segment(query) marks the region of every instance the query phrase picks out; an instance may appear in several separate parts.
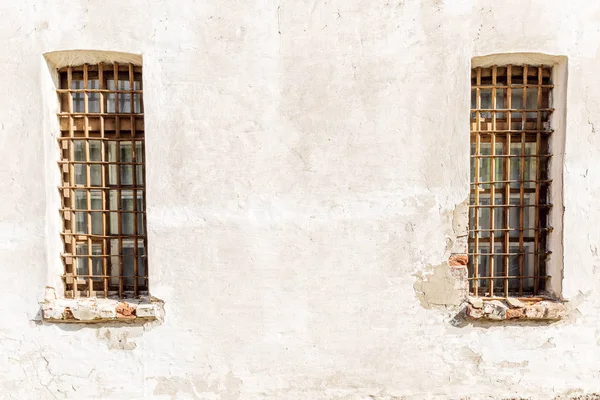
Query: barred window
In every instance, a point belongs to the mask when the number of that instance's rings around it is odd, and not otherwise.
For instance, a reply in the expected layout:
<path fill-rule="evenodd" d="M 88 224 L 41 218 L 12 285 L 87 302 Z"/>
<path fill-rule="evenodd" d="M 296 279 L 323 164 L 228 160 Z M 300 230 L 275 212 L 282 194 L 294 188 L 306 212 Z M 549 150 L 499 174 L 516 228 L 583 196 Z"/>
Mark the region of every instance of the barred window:
<path fill-rule="evenodd" d="M 485 68 L 478 67 L 471 70 L 471 167 L 471 185 L 469 227 L 469 280 L 471 293 L 477 296 L 499 297 L 537 295 L 544 291 L 547 277 L 546 262 L 550 252 L 547 246 L 548 235 L 553 230 L 549 223 L 550 189 L 549 163 L 552 156 L 549 144 L 552 132 L 550 121 L 552 111 L 552 67 L 527 65 L 493 66 Z"/>
<path fill-rule="evenodd" d="M 61 192 L 63 229 L 62 234 L 64 249 L 62 256 L 64 268 L 65 297 L 134 297 L 148 292 L 147 240 L 146 235 L 145 206 L 144 128 L 141 67 L 130 64 L 100 64 L 72 66 L 59 69 L 60 137 L 59 141 L 61 158 L 59 162 L 62 176 Z"/>

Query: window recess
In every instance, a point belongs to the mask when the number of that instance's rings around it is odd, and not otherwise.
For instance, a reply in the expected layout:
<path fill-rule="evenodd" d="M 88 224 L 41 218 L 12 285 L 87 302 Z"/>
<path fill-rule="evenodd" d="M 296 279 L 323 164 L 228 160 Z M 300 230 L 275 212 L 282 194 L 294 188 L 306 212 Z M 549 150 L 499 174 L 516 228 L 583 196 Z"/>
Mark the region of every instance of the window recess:
<path fill-rule="evenodd" d="M 470 140 L 471 146 L 470 166 L 471 178 L 469 225 L 469 278 L 469 285 L 472 295 L 489 297 L 534 296 L 544 293 L 548 277 L 546 266 L 550 251 L 547 245 L 549 236 L 553 229 L 549 224 L 551 179 L 549 165 L 553 155 L 550 150 L 550 142 L 553 131 L 550 124 L 552 113 L 552 67 L 540 65 L 494 65 L 489 67 L 473 68 L 471 74 Z"/>
<path fill-rule="evenodd" d="M 58 93 L 60 104 L 59 120 L 60 126 L 59 146 L 61 153 L 59 164 L 62 178 L 61 193 L 62 236 L 64 248 L 62 256 L 64 267 L 65 298 L 86 297 L 135 297 L 148 293 L 148 273 L 145 207 L 145 176 L 142 68 L 132 64 L 109 64 L 99 63 L 60 68 Z"/>

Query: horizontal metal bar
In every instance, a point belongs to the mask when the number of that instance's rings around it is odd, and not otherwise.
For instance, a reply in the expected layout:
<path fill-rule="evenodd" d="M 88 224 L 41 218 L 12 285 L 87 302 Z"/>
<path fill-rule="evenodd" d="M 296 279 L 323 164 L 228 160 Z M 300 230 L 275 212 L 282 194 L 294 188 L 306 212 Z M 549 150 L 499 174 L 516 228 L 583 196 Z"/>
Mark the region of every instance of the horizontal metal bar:
<path fill-rule="evenodd" d="M 493 184 L 520 183 L 551 183 L 554 181 L 551 179 L 547 180 L 509 180 L 487 181 L 478 181 L 472 182 L 469 184 L 473 185 L 489 184 Z"/>
<path fill-rule="evenodd" d="M 531 158 L 549 158 L 553 156 L 553 154 L 531 154 L 529 155 L 471 155 L 470 158 L 475 159 L 504 158 L 526 158 L 524 159 Z"/>
<path fill-rule="evenodd" d="M 102 186 L 87 186 L 83 185 L 67 186 L 58 187 L 59 191 L 66 189 L 83 190 L 98 190 L 96 191 L 105 190 L 117 190 L 130 191 L 135 190 L 139 192 L 145 192 L 145 187 L 141 186 L 127 185 L 121 184 L 120 186 L 116 185 Z"/>
<path fill-rule="evenodd" d="M 492 256 L 505 255 L 509 256 L 514 255 L 514 256 L 523 255 L 549 255 L 553 253 L 550 251 L 546 251 L 544 252 L 526 252 L 506 253 L 502 253 L 498 252 L 494 253 L 467 253 L 467 255 L 471 255 L 480 256 L 482 255 L 487 256 Z"/>
<path fill-rule="evenodd" d="M 510 275 L 508 276 L 488 276 L 470 277 L 466 278 L 469 280 L 490 279 L 515 279 L 513 280 L 520 279 L 538 279 L 542 278 L 546 279 L 550 279 L 551 277 L 550 275 L 530 276 L 516 276 Z"/>
<path fill-rule="evenodd" d="M 528 113 L 547 112 L 551 113 L 555 111 L 555 109 L 553 108 L 546 108 L 524 109 L 502 109 L 498 108 L 494 109 L 487 108 L 485 109 L 470 109 L 472 113 L 473 112 L 481 112 L 479 113 L 488 112 L 494 112 L 505 113 L 509 112 L 516 113 Z"/>
<path fill-rule="evenodd" d="M 531 135 L 539 133 L 544 134 L 549 134 L 554 133 L 554 129 L 540 130 L 522 130 L 470 130 L 470 134 L 474 136 L 479 133 L 480 134 L 493 134 L 500 135 L 507 134 L 516 135 L 524 133 Z"/>
<path fill-rule="evenodd" d="M 147 280 L 149 279 L 147 275 L 140 275 L 130 276 L 122 275 L 124 276 L 114 275 L 101 275 L 79 274 L 75 275 L 75 274 L 68 275 L 64 274 L 61 278 L 98 278 L 102 279 L 107 278 L 120 278 L 141 279 Z"/>
<path fill-rule="evenodd" d="M 71 113 L 67 112 L 60 112 L 56 114 L 59 117 L 66 118 L 70 117 L 77 118 L 81 118 L 93 116 L 94 117 L 121 117 L 125 118 L 130 117 L 143 117 L 145 113 L 98 113 L 94 113 L 90 112 L 86 113 L 82 112 L 75 112 Z"/>
<path fill-rule="evenodd" d="M 551 208 L 554 206 L 551 204 L 536 204 L 514 205 L 509 205 L 505 204 L 501 205 L 484 205 L 478 204 L 480 205 L 469 205 L 469 208 Z"/>
<path fill-rule="evenodd" d="M 133 254 L 128 256 L 114 254 L 114 255 L 109 254 L 97 255 L 90 255 L 86 254 L 78 255 L 72 255 L 69 253 L 63 253 L 60 257 L 67 258 L 72 258 L 76 259 L 79 258 L 83 259 L 92 258 L 105 258 L 116 257 L 120 258 L 129 257 L 133 257 Z M 138 254 L 138 258 L 146 259 L 148 255 L 142 255 Z M 80 244 L 87 244 L 87 242 L 80 242 L 82 243 L 77 243 Z M 76 275 L 79 276 L 79 274 Z"/>
<path fill-rule="evenodd" d="M 143 162 L 123 162 L 101 161 L 58 161 L 57 164 L 62 165 L 135 165 L 142 166 L 146 164 Z"/>
<path fill-rule="evenodd" d="M 144 142 L 144 131 L 135 129 L 135 135 L 131 137 L 130 130 L 126 130 L 120 129 L 121 134 L 117 137 L 114 131 L 104 131 L 104 136 L 94 136 L 97 135 L 101 135 L 100 131 L 89 131 L 90 136 L 82 136 L 84 135 L 83 131 L 75 131 L 75 136 L 63 136 L 55 138 L 60 142 L 71 140 L 100 140 L 107 141 L 126 142 L 137 141 Z M 68 131 L 61 131 L 61 133 L 69 134 Z M 123 134 L 124 131 L 128 133 Z"/>
<path fill-rule="evenodd" d="M 540 85 L 534 84 L 521 84 L 501 85 L 483 84 L 479 85 L 475 84 L 471 84 L 472 89 L 490 89 L 494 88 L 499 89 L 509 89 L 507 88 L 516 89 L 528 88 L 533 89 L 538 88 L 538 87 L 551 89 L 554 88 L 554 84 L 544 84 Z"/>
<path fill-rule="evenodd" d="M 513 231 L 517 232 L 524 231 L 551 231 L 555 228 L 551 227 L 546 227 L 548 228 L 506 228 L 484 229 L 469 229 L 468 233 L 469 232 L 486 232 L 505 231 Z"/>
<path fill-rule="evenodd" d="M 103 89 L 57 89 L 56 91 L 61 94 L 68 93 L 117 93 L 126 94 L 130 93 L 137 94 L 143 94 L 143 90 L 137 89 L 131 90 L 119 89 L 115 90 Z"/>

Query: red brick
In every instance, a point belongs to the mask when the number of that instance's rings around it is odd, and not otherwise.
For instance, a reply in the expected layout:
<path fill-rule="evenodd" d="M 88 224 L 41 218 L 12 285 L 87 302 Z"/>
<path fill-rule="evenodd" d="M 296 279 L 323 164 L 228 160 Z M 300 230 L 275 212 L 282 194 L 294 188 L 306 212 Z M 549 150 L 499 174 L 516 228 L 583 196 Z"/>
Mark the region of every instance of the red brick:
<path fill-rule="evenodd" d="M 468 259 L 467 255 L 461 254 L 458 254 L 450 256 L 449 261 L 449 265 L 452 266 L 466 266 L 468 263 Z"/>

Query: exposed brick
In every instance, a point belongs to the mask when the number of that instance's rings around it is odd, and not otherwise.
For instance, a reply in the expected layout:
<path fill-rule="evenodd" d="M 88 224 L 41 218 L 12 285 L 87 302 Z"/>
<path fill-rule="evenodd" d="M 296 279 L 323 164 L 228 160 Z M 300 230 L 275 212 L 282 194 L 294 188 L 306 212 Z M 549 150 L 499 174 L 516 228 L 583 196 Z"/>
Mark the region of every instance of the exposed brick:
<path fill-rule="evenodd" d="M 123 302 L 120 302 L 116 307 L 117 318 L 135 318 L 135 307 Z"/>
<path fill-rule="evenodd" d="M 521 308 L 514 308 L 506 310 L 506 319 L 520 319 L 524 318 L 525 314 L 525 309 Z"/>
<path fill-rule="evenodd" d="M 554 301 L 522 302 L 512 304 L 516 308 L 510 308 L 506 305 L 512 303 L 509 301 L 489 300 L 483 301 L 483 309 L 476 308 L 478 302 L 473 298 L 469 296 L 467 299 L 468 303 L 466 313 L 470 318 L 477 319 L 502 320 L 507 319 L 536 320 L 557 320 L 566 316 L 567 310 L 564 304 Z"/>
<path fill-rule="evenodd" d="M 456 255 L 451 255 L 449 259 L 449 265 L 452 266 L 466 266 L 468 263 L 468 259 L 467 255 L 461 254 L 454 254 Z"/>

